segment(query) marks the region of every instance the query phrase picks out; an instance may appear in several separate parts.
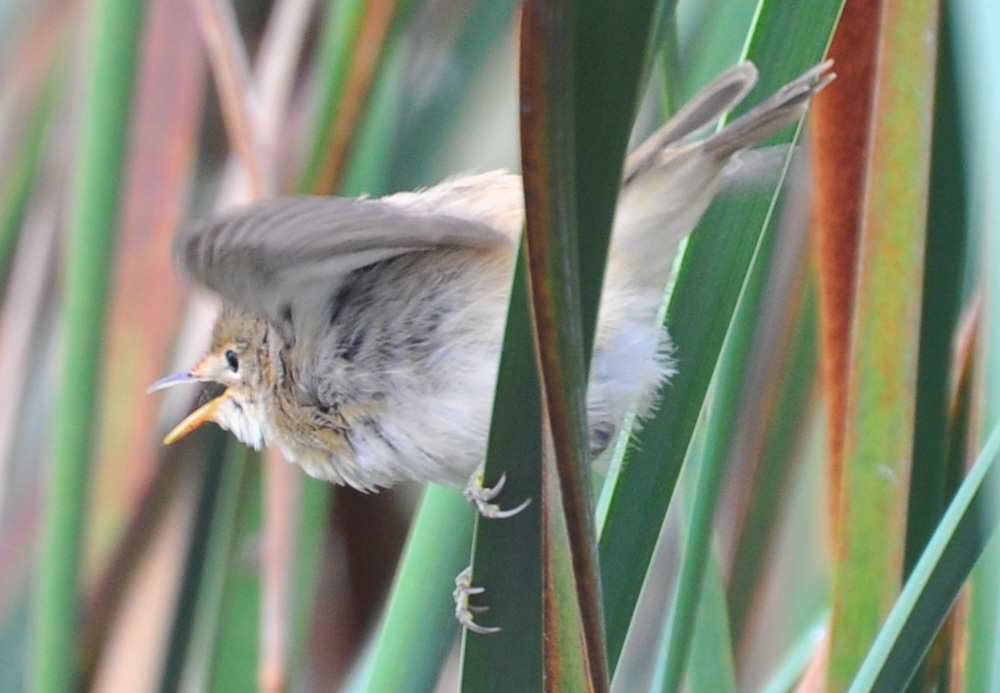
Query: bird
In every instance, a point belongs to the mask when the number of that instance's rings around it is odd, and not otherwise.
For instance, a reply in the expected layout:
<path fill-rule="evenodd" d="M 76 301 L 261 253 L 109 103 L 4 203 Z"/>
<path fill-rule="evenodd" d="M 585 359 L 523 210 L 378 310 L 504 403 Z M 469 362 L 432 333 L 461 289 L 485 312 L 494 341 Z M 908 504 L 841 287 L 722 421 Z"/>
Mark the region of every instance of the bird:
<path fill-rule="evenodd" d="M 495 171 L 455 177 L 418 191 L 352 199 L 327 196 L 278 197 L 191 222 L 178 231 L 173 250 L 182 272 L 223 299 L 208 352 L 193 368 L 153 383 L 151 392 L 189 382 L 215 382 L 225 389 L 184 419 L 164 439 L 169 444 L 211 420 L 254 449 L 274 445 L 312 477 L 370 492 L 406 479 L 457 486 L 476 476 L 484 460 L 515 257 L 524 220 L 523 186 L 519 175 Z M 633 410 L 641 421 L 654 409 L 659 388 L 677 369 L 668 332 L 657 319 L 680 241 L 692 231 L 718 191 L 737 174 L 746 150 L 803 117 L 814 95 L 833 79 L 830 60 L 815 66 L 724 127 L 707 135 L 755 86 L 759 71 L 747 61 L 724 71 L 625 159 L 598 317 L 587 395 L 591 453 L 605 453 L 626 414 Z M 500 488 L 484 489 L 474 500 L 482 513 L 503 517 L 509 514 L 491 502 Z"/>

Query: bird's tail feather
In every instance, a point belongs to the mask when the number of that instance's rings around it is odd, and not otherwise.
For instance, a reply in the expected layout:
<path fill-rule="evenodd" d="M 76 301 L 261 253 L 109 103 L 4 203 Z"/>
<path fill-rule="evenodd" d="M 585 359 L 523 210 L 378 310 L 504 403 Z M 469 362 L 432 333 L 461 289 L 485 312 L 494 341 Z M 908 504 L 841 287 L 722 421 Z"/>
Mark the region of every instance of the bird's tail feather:
<path fill-rule="evenodd" d="M 637 293 L 650 296 L 649 308 L 654 314 L 674 261 L 678 243 L 692 231 L 718 190 L 730 179 L 745 181 L 759 175 L 767 176 L 767 166 L 759 164 L 768 156 L 745 151 L 761 140 L 793 123 L 804 114 L 812 97 L 835 77 L 830 73 L 831 61 L 816 65 L 716 133 L 697 141 L 696 134 L 716 123 L 746 96 L 757 82 L 757 69 L 749 62 L 731 68 L 707 86 L 658 131 L 630 155 L 619 200 L 605 282 L 605 296 L 624 305 L 636 305 L 633 298 Z M 786 149 L 774 151 L 784 155 Z"/>
<path fill-rule="evenodd" d="M 724 160 L 737 152 L 748 148 L 797 121 L 805 112 L 813 96 L 833 80 L 836 76 L 828 71 L 834 62 L 829 60 L 815 66 L 774 93 L 771 97 L 725 126 L 722 130 L 705 140 L 703 146 L 708 153 Z"/>

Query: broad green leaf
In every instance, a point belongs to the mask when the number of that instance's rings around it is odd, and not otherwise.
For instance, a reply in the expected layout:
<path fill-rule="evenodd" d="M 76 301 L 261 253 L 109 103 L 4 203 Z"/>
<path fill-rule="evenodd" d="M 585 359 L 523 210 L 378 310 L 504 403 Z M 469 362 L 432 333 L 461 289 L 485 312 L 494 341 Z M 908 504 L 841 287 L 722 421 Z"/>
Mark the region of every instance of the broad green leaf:
<path fill-rule="evenodd" d="M 666 321 L 674 344 L 679 373 L 662 389 L 660 408 L 636 437 L 636 451 L 617 480 L 600 540 L 609 652 L 613 670 L 617 661 L 664 517 L 738 299 L 760 237 L 769 219 L 774 188 L 753 197 L 720 199 L 711 206 L 689 242 L 670 301 Z M 840 0 L 804 5 L 784 0 L 772 0 L 762 5 L 746 56 L 760 68 L 761 83 L 740 110 L 745 109 L 821 59 L 840 9 Z"/>
<path fill-rule="evenodd" d="M 906 504 L 914 431 L 914 410 L 930 158 L 931 119 L 936 58 L 935 41 L 912 42 L 914 32 L 933 36 L 937 25 L 936 2 L 887 3 L 875 73 L 875 101 L 865 193 L 850 360 L 845 434 L 843 491 L 835 573 L 833 621 L 829 679 L 832 690 L 844 690 L 867 651 L 898 590 L 902 574 L 902 555 L 898 548 L 904 541 Z"/>
<path fill-rule="evenodd" d="M 512 507 L 528 497 L 533 502 L 519 514 L 501 521 L 477 518 L 473 559 L 472 583 L 486 591 L 472 601 L 474 605 L 489 605 L 490 611 L 476 617 L 480 625 L 500 627 L 504 630 L 488 635 L 465 632 L 463 639 L 462 689 L 466 691 L 533 691 L 542 690 L 542 569 L 541 542 L 542 454 L 541 387 L 538 379 L 527 283 L 526 255 L 522 246 L 518 260 L 499 371 L 484 482 L 491 487 L 504 472 L 508 478 L 502 494 L 497 500 L 501 507 Z"/>

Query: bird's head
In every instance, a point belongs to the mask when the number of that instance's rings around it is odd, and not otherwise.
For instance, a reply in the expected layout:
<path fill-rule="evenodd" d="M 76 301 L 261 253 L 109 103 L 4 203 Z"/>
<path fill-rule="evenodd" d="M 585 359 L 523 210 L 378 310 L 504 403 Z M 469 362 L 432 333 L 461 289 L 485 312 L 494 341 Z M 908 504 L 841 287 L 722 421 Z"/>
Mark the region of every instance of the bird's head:
<path fill-rule="evenodd" d="M 213 421 L 236 435 L 243 442 L 259 450 L 263 443 L 261 412 L 259 405 L 262 394 L 269 388 L 267 362 L 269 332 L 265 321 L 233 305 L 225 304 L 214 326 L 211 348 L 193 368 L 163 378 L 149 387 L 147 392 L 153 392 L 183 383 L 198 382 L 218 383 L 226 388 L 221 394 L 199 407 L 170 431 L 163 441 L 168 445 L 187 435 L 206 422 Z"/>

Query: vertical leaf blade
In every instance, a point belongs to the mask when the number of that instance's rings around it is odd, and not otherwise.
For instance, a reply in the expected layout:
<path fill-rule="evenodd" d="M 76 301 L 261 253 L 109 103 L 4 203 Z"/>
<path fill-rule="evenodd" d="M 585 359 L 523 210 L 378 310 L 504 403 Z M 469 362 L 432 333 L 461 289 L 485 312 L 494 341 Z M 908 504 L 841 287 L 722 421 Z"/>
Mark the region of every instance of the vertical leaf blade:
<path fill-rule="evenodd" d="M 487 636 L 464 632 L 463 644 L 462 690 L 502 693 L 511 690 L 542 691 L 542 563 L 540 507 L 542 495 L 542 423 L 541 392 L 529 304 L 526 253 L 522 246 L 515 272 L 511 301 L 499 370 L 485 474 L 488 483 L 494 483 L 502 473 L 507 473 L 507 482 L 499 501 L 531 498 L 533 502 L 516 516 L 503 520 L 477 519 L 473 557 L 473 584 L 484 589 L 490 620 L 482 625 L 498 625 L 504 630 Z"/>
<path fill-rule="evenodd" d="M 849 380 L 841 526 L 835 584 L 830 680 L 833 690 L 845 689 L 863 658 L 900 587 L 907 493 L 914 431 L 914 403 L 930 156 L 931 119 L 936 58 L 936 41 L 912 41 L 913 32 L 934 37 L 937 25 L 937 5 L 934 1 L 901 3 L 891 0 L 884 5 L 883 31 L 876 74 L 876 96 L 859 259 L 858 288 Z"/>
<path fill-rule="evenodd" d="M 76 640 L 80 587 L 78 580 L 89 470 L 95 436 L 97 391 L 101 368 L 102 340 L 113 249 L 131 105 L 132 82 L 143 3 L 133 0 L 102 0 L 91 8 L 88 26 L 90 69 L 80 129 L 79 154 L 74 166 L 68 253 L 63 310 L 66 338 L 63 385 L 54 432 L 52 464 L 35 613 L 31 689 L 43 693 L 70 690 L 77 675 Z"/>

